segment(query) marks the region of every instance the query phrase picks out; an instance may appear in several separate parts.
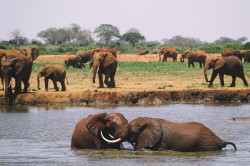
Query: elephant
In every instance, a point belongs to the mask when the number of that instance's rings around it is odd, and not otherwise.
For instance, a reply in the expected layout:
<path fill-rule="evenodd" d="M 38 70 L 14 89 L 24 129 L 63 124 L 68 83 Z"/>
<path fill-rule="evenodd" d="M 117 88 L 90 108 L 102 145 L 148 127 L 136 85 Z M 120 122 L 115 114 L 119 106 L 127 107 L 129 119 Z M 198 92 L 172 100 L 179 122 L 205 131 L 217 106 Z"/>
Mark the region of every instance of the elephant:
<path fill-rule="evenodd" d="M 22 54 L 30 58 L 32 62 L 36 59 L 38 58 L 39 54 L 39 49 L 35 47 L 25 47 L 27 48 L 23 48 L 20 50 L 21 54 Z"/>
<path fill-rule="evenodd" d="M 128 123 L 128 121 L 122 114 L 118 113 L 99 113 L 97 114 L 88 116 L 88 117 L 81 120 L 77 123 L 73 132 L 71 142 L 71 147 L 77 148 L 80 149 L 121 149 L 123 148 L 122 141 L 118 142 L 110 144 L 111 143 L 107 143 L 105 138 L 107 137 L 111 140 L 115 132 Z"/>
<path fill-rule="evenodd" d="M 188 65 L 189 69 L 191 64 L 194 68 L 194 62 L 198 62 L 200 64 L 200 68 L 202 68 L 202 63 L 204 68 L 206 58 L 206 54 L 205 51 L 199 50 L 195 50 L 197 51 L 187 51 L 182 54 L 181 57 L 180 61 L 183 63 L 184 62 L 184 58 L 187 59 L 188 59 Z"/>
<path fill-rule="evenodd" d="M 169 150 L 184 152 L 211 151 L 221 150 L 229 144 L 233 145 L 235 150 L 238 150 L 233 142 L 223 141 L 208 128 L 202 124 L 197 122 L 179 123 L 172 122 L 164 119 L 156 118 L 143 117 L 139 117 L 131 121 L 125 126 L 116 132 L 114 136 L 115 140 L 111 140 L 110 143 L 112 142 L 127 141 L 132 144 L 135 150 L 139 150 L 144 148 L 156 151 Z M 106 138 L 107 142 L 110 139 Z"/>
<path fill-rule="evenodd" d="M 40 83 L 39 79 L 44 76 L 45 77 L 44 82 L 45 80 L 45 91 L 48 91 L 48 82 L 50 78 L 53 81 L 54 87 L 56 91 L 59 91 L 59 89 L 57 85 L 57 81 L 61 83 L 62 88 L 61 91 L 65 91 L 66 89 L 65 83 L 66 75 L 66 71 L 63 65 L 59 64 L 52 65 L 48 64 L 48 65 L 43 66 L 39 68 L 37 75 L 37 89 L 40 90 Z"/>
<path fill-rule="evenodd" d="M 78 68 L 82 69 L 82 67 L 85 67 L 81 60 L 81 57 L 79 56 L 75 56 L 71 57 L 68 57 L 67 60 L 66 58 L 64 62 L 67 68 L 70 66 L 73 66 L 73 68 Z"/>
<path fill-rule="evenodd" d="M 23 93 L 27 93 L 29 85 L 29 81 L 32 69 L 32 62 L 30 58 L 22 54 L 19 54 L 15 55 L 6 55 L 1 65 L 2 65 L 2 70 L 4 81 L 5 101 L 6 104 L 8 105 L 12 105 L 16 94 L 22 93 L 21 92 L 21 82 L 23 82 L 24 86 Z M 13 78 L 15 79 L 15 87 L 14 96 L 12 92 L 11 81 L 10 83 L 12 77 Z"/>
<path fill-rule="evenodd" d="M 241 50 L 223 50 L 221 54 L 223 57 L 234 56 L 238 57 L 242 62 L 243 57 L 241 52 L 239 51 Z"/>
<path fill-rule="evenodd" d="M 139 55 L 145 55 L 149 53 L 149 51 L 147 50 L 140 50 L 138 54 Z"/>
<path fill-rule="evenodd" d="M 177 55 L 178 53 L 175 48 L 169 48 L 166 46 L 164 46 L 160 48 L 159 51 L 159 61 L 161 61 L 161 56 L 163 55 L 162 63 L 163 62 L 167 62 L 167 59 L 168 57 L 173 59 L 173 62 L 177 61 Z"/>
<path fill-rule="evenodd" d="M 250 60 L 250 50 L 239 50 L 239 51 L 241 55 L 244 60 L 244 62 L 248 62 L 249 64 Z"/>
<path fill-rule="evenodd" d="M 116 58 L 117 56 L 117 51 L 116 51 L 112 48 L 95 48 L 91 50 L 94 52 L 92 53 L 97 52 L 108 52 L 112 53 Z"/>
<path fill-rule="evenodd" d="M 211 57 L 206 59 L 205 67 L 204 68 L 204 73 L 205 79 L 208 83 L 209 82 L 209 87 L 213 87 L 213 82 L 217 75 L 219 74 L 220 79 L 220 83 L 223 88 L 224 86 L 224 75 L 228 75 L 232 76 L 232 82 L 230 86 L 231 87 L 235 87 L 236 76 L 242 79 L 245 87 L 248 87 L 248 83 L 246 79 L 245 79 L 243 67 L 242 63 L 238 57 L 234 56 L 223 57 L 219 56 L 214 56 L 216 57 Z M 207 74 L 207 70 L 211 69 L 213 68 L 212 76 L 211 77 L 210 82 L 208 79 Z"/>
<path fill-rule="evenodd" d="M 103 76 L 101 75 L 105 75 L 104 83 L 109 87 L 107 88 L 115 88 L 115 81 L 114 79 L 117 67 L 118 62 L 117 59 L 112 53 L 108 52 L 95 52 L 93 56 L 93 83 L 95 83 L 95 79 L 97 71 L 98 67 L 99 68 L 98 72 L 99 82 L 99 88 L 104 88 L 103 81 Z"/>

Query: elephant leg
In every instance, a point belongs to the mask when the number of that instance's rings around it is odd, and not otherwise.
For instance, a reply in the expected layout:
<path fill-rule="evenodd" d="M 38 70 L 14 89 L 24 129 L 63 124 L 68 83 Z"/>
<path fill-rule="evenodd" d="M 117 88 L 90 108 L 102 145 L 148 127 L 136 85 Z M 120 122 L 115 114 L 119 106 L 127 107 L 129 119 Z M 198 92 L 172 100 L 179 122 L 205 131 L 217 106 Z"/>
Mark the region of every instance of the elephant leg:
<path fill-rule="evenodd" d="M 224 87 L 224 74 L 220 73 L 219 74 L 221 86 L 222 87 Z"/>
<path fill-rule="evenodd" d="M 241 78 L 243 82 L 245 87 L 248 87 L 248 83 L 246 79 L 245 78 L 244 74 L 241 76 L 239 77 Z"/>
<path fill-rule="evenodd" d="M 188 61 L 188 68 L 190 68 L 190 61 Z"/>
<path fill-rule="evenodd" d="M 232 76 L 232 82 L 230 86 L 231 87 L 235 87 L 236 76 Z"/>
<path fill-rule="evenodd" d="M 218 72 L 213 71 L 210 81 L 209 86 L 211 89 L 213 86 L 213 82 L 218 74 Z"/>
<path fill-rule="evenodd" d="M 114 75 L 113 75 L 111 76 L 110 77 L 110 88 L 115 88 L 116 87 L 114 77 Z"/>
<path fill-rule="evenodd" d="M 52 79 L 54 87 L 56 91 L 59 91 L 59 88 L 58 88 L 56 79 Z"/>
<path fill-rule="evenodd" d="M 49 81 L 48 77 L 45 77 L 44 82 L 45 80 L 45 91 L 48 91 L 48 81 Z"/>
<path fill-rule="evenodd" d="M 199 62 L 200 68 L 202 68 L 202 64 L 203 63 Z"/>
<path fill-rule="evenodd" d="M 13 93 L 17 94 L 21 93 L 21 81 L 20 77 L 16 77 L 18 78 L 15 78 L 15 92 Z"/>
<path fill-rule="evenodd" d="M 194 69 L 194 62 L 192 60 L 192 65 Z"/>
<path fill-rule="evenodd" d="M 61 80 L 63 81 L 60 81 L 62 87 L 61 91 L 66 91 L 65 80 Z"/>
<path fill-rule="evenodd" d="M 100 70 L 100 68 L 98 72 L 99 84 L 99 88 L 104 88 L 103 82 L 103 78 L 102 73 Z"/>

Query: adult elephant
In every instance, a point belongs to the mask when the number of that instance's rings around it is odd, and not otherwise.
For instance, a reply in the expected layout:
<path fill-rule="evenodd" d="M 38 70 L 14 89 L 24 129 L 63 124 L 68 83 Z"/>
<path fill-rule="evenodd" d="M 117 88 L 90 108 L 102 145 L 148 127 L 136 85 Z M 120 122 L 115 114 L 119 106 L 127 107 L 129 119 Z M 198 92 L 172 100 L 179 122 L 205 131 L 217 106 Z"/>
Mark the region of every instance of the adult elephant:
<path fill-rule="evenodd" d="M 177 57 L 178 53 L 175 48 L 169 48 L 166 46 L 164 46 L 160 48 L 159 51 L 159 61 L 161 61 L 161 56 L 163 55 L 162 63 L 163 62 L 167 62 L 167 59 L 168 57 L 173 59 L 173 62 L 177 61 Z"/>
<path fill-rule="evenodd" d="M 95 48 L 91 50 L 94 52 L 92 53 L 99 52 L 108 52 L 112 53 L 113 56 L 117 57 L 117 51 L 116 51 L 112 48 Z"/>
<path fill-rule="evenodd" d="M 234 56 L 238 57 L 242 62 L 243 56 L 243 55 L 240 50 L 223 50 L 221 54 L 223 57 Z"/>
<path fill-rule="evenodd" d="M 248 87 L 248 83 L 245 78 L 244 73 L 243 66 L 241 61 L 238 57 L 234 56 L 223 57 L 219 56 L 216 56 L 214 57 L 207 58 L 204 69 L 204 73 L 205 79 L 208 83 L 209 81 L 209 87 L 213 87 L 213 82 L 217 75 L 219 74 L 221 86 L 223 87 L 224 85 L 224 75 L 228 75 L 232 76 L 232 82 L 230 86 L 231 87 L 235 87 L 236 76 L 242 79 L 244 83 L 245 87 Z M 212 75 L 210 81 L 208 79 L 207 74 L 207 70 L 210 70 L 208 69 L 213 69 Z"/>
<path fill-rule="evenodd" d="M 79 121 L 76 125 L 72 136 L 71 143 L 71 147 L 74 147 L 80 149 L 109 149 L 107 148 L 114 149 L 121 149 L 123 148 L 122 143 L 121 141 L 116 141 L 116 143 L 111 144 L 105 141 L 105 137 L 111 139 L 112 139 L 113 135 L 123 126 L 125 126 L 128 122 L 127 120 L 122 114 L 118 113 L 98 113 L 100 114 L 91 115 Z"/>
<path fill-rule="evenodd" d="M 57 82 L 60 82 L 62 87 L 61 91 L 65 91 L 66 89 L 65 83 L 66 75 L 66 71 L 63 65 L 59 64 L 52 65 L 48 64 L 50 65 L 46 65 L 39 68 L 37 75 L 37 89 L 40 90 L 40 83 L 39 79 L 44 76 L 45 77 L 44 82 L 45 80 L 45 91 L 48 91 L 48 82 L 50 78 L 53 81 L 54 87 L 56 91 L 59 91 L 59 89 L 57 85 Z"/>
<path fill-rule="evenodd" d="M 188 65 L 189 69 L 191 64 L 194 68 L 194 62 L 198 62 L 200 66 L 201 69 L 203 64 L 203 68 L 204 67 L 206 59 L 206 55 L 205 51 L 199 50 L 195 50 L 197 51 L 187 51 L 183 53 L 182 54 L 180 60 L 183 64 L 184 60 L 184 59 L 188 59 Z"/>
<path fill-rule="evenodd" d="M 175 123 L 167 120 L 155 118 L 140 117 L 135 119 L 128 123 L 125 127 L 120 129 L 115 135 L 115 138 L 120 138 L 116 140 L 119 141 L 121 140 L 130 142 L 134 146 L 135 150 L 139 150 L 144 148 L 153 150 L 157 151 L 166 150 L 171 150 L 185 152 L 208 151 L 212 151 L 221 150 L 228 144 L 234 145 L 235 151 L 237 149 L 234 143 L 230 142 L 224 141 L 217 136 L 208 128 L 202 124 L 196 122 L 182 123 Z"/>
<path fill-rule="evenodd" d="M 117 59 L 112 53 L 108 52 L 95 52 L 93 56 L 93 83 L 95 83 L 95 79 L 97 71 L 98 67 L 99 68 L 98 72 L 99 84 L 100 85 L 99 88 L 104 88 L 103 79 L 103 74 L 105 77 L 104 82 L 108 87 L 109 88 L 115 88 L 115 81 L 114 79 L 117 67 L 118 62 Z"/>
<path fill-rule="evenodd" d="M 32 62 L 38 58 L 39 54 L 39 49 L 36 47 L 25 47 L 27 48 L 23 48 L 20 50 L 21 54 L 22 54 L 28 57 Z"/>
<path fill-rule="evenodd" d="M 81 60 L 81 57 L 79 56 L 75 56 L 71 57 L 68 57 L 67 60 L 66 58 L 64 62 L 67 68 L 70 66 L 72 66 L 74 68 L 78 68 L 82 69 L 82 67 L 85 67 Z"/>
<path fill-rule="evenodd" d="M 23 93 L 26 93 L 28 90 L 29 85 L 29 81 L 32 69 L 32 62 L 30 58 L 22 54 L 17 54 L 19 55 L 11 55 L 5 56 L 5 58 L 2 62 L 2 70 L 4 81 L 5 101 L 7 105 L 12 105 L 14 101 L 14 97 L 12 91 L 11 82 L 10 84 L 11 78 L 14 78 L 15 80 L 15 89 L 14 93 L 15 95 L 19 93 L 21 93 L 21 82 L 23 82 L 24 86 Z"/>
<path fill-rule="evenodd" d="M 140 50 L 138 53 L 138 55 L 145 55 L 149 53 L 149 51 L 147 50 Z"/>
<path fill-rule="evenodd" d="M 244 60 L 244 62 L 248 62 L 249 64 L 250 60 L 250 50 L 239 50 L 241 55 Z"/>

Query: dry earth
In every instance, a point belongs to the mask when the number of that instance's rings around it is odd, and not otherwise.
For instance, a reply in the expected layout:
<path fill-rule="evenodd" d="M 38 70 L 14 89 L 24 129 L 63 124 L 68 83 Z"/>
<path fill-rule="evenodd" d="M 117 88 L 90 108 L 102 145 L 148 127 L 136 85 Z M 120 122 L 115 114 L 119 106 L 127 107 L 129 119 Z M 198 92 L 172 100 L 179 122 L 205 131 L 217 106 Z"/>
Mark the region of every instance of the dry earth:
<path fill-rule="evenodd" d="M 53 104 L 61 104 L 70 105 L 74 104 L 87 105 L 108 105 L 112 104 L 116 105 L 131 104 L 138 104 L 142 105 L 151 104 L 158 104 L 186 102 L 198 103 L 211 102 L 246 102 L 250 101 L 250 88 L 239 87 L 235 88 L 219 88 L 213 89 L 205 88 L 187 89 L 188 86 L 192 86 L 195 84 L 206 84 L 204 78 L 194 79 L 191 81 L 186 79 L 178 78 L 173 79 L 163 75 L 157 75 L 151 74 L 146 77 L 143 75 L 139 75 L 135 72 L 119 73 L 118 71 L 115 78 L 117 87 L 113 89 L 105 88 L 98 88 L 98 79 L 94 85 L 92 82 L 92 73 L 88 72 L 78 72 L 76 73 L 67 73 L 67 77 L 69 84 L 66 92 L 55 92 L 53 88 L 52 82 L 49 82 L 49 92 L 44 92 L 44 82 L 42 77 L 40 81 L 42 90 L 37 91 L 36 73 L 32 73 L 30 81 L 31 84 L 30 89 L 30 93 L 17 95 L 16 104 L 29 105 L 33 105 L 44 104 L 48 105 Z M 118 54 L 118 61 L 139 61 L 143 62 L 158 61 L 158 55 L 156 54 L 139 55 L 123 54 Z M 49 62 L 58 63 L 62 63 L 68 57 L 73 55 L 40 55 L 35 61 L 34 63 L 45 63 Z M 4 97 L 3 92 L 0 92 L 0 100 L 1 104 L 4 104 Z M 165 87 L 164 89 L 160 89 L 159 87 Z M 225 81 L 230 81 L 231 78 Z M 82 69 L 87 71 L 88 69 Z M 59 83 L 59 89 L 61 86 Z"/>

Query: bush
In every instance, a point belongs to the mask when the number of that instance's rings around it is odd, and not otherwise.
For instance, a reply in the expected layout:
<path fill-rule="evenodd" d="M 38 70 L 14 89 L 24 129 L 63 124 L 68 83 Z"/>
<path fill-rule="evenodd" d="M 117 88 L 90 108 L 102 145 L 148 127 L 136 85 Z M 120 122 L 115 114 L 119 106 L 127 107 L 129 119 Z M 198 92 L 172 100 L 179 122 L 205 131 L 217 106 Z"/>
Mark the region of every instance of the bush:
<path fill-rule="evenodd" d="M 250 50 L 250 42 L 248 42 L 244 44 L 243 49 L 246 50 Z"/>
<path fill-rule="evenodd" d="M 222 46 L 222 50 L 227 50 L 225 49 L 230 50 L 239 50 L 243 49 L 243 46 L 245 45 L 238 43 L 230 43 L 226 44 Z"/>
<path fill-rule="evenodd" d="M 197 47 L 197 50 L 203 50 L 207 53 L 213 53 L 211 54 L 217 53 L 221 53 L 222 49 L 221 46 L 214 44 L 210 44 L 206 45 Z"/>

